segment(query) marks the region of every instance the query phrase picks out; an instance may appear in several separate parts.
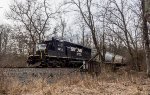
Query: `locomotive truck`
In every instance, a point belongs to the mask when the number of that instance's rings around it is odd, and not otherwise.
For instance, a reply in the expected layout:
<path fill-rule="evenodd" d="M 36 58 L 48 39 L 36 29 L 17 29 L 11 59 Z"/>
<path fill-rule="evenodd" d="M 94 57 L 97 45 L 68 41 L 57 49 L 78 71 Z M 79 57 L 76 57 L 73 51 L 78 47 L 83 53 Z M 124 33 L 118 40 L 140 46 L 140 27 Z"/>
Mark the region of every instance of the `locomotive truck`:
<path fill-rule="evenodd" d="M 87 47 L 73 43 L 66 41 L 62 41 L 55 38 L 53 38 L 50 40 L 41 42 L 41 43 L 36 44 L 36 52 L 28 57 L 27 62 L 29 66 L 44 67 L 80 67 L 84 62 L 89 60 L 91 57 L 91 49 Z"/>

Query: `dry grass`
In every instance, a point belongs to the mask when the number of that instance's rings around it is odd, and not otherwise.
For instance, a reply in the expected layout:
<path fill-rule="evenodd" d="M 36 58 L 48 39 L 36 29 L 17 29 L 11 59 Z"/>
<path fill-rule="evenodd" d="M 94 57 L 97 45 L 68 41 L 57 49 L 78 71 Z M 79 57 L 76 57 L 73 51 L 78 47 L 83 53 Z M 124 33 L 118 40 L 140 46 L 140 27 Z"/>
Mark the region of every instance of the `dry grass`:
<path fill-rule="evenodd" d="M 115 73 L 107 71 L 103 71 L 100 75 L 99 77 L 95 77 L 88 74 L 84 74 L 84 75 L 76 73 L 77 74 L 60 77 L 62 78 L 56 82 L 52 83 L 48 83 L 46 79 L 42 78 L 36 79 L 31 79 L 33 80 L 25 84 L 21 83 L 16 79 L 11 79 L 11 80 L 7 86 L 7 88 L 3 88 L 3 92 L 5 89 L 5 92 L 9 95 L 146 95 L 150 94 L 150 79 L 148 79 L 144 73 L 144 72 L 139 73 L 131 72 L 121 72 L 119 71 Z"/>
<path fill-rule="evenodd" d="M 0 67 L 26 67 L 26 62 L 27 56 L 14 54 L 6 54 L 4 55 L 0 55 Z"/>

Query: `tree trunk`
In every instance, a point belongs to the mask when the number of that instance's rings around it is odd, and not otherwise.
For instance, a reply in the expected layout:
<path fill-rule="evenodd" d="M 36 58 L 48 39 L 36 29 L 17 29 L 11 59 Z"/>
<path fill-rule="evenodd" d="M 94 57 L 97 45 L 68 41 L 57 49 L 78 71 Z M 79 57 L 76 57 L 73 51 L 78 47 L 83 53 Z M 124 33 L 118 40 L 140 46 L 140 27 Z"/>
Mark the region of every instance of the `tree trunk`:
<path fill-rule="evenodd" d="M 142 12 L 143 12 L 142 15 L 143 25 L 142 23 L 143 33 L 143 38 L 145 46 L 145 49 L 146 61 L 145 60 L 147 67 L 147 74 L 150 78 L 150 54 L 149 41 L 148 31 L 147 20 L 145 16 L 146 12 L 145 14 L 145 0 L 141 0 Z"/>
<path fill-rule="evenodd" d="M 83 28 L 82 31 L 82 45 L 84 46 L 85 45 L 85 41 L 83 40 L 85 40 L 85 36 L 83 35 L 85 35 L 84 31 L 85 33 L 84 25 L 81 27 Z"/>
<path fill-rule="evenodd" d="M 2 47 L 2 33 L 0 33 L 0 53 L 1 55 Z"/>

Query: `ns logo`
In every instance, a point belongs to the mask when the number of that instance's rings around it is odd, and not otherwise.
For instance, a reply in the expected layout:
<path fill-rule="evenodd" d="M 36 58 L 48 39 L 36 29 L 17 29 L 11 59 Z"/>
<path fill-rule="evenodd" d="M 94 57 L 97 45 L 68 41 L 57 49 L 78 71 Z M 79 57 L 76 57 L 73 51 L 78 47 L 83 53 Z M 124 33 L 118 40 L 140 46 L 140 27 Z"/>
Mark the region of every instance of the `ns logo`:
<path fill-rule="evenodd" d="M 70 50 L 76 52 L 77 57 L 78 56 L 82 56 L 82 49 L 74 47 L 69 48 L 72 49 Z"/>

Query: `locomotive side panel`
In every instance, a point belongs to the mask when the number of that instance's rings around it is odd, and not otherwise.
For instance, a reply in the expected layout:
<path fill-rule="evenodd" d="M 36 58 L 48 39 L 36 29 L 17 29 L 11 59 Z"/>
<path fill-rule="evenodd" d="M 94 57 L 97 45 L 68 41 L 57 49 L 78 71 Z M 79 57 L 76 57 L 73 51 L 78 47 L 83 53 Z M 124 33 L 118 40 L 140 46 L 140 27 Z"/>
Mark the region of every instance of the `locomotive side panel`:
<path fill-rule="evenodd" d="M 66 49 L 66 55 L 71 58 L 74 59 L 74 58 L 78 58 L 82 59 L 82 52 L 79 52 L 79 50 L 83 50 L 82 49 L 81 45 L 80 47 L 77 45 L 69 42 L 65 42 L 64 40 L 64 46 Z M 79 53 L 80 53 L 80 54 L 79 55 Z"/>
<path fill-rule="evenodd" d="M 61 42 L 57 40 L 52 39 L 54 40 L 50 41 L 47 42 L 47 47 L 48 55 L 51 56 L 62 57 L 66 57 L 65 50 L 63 43 L 64 42 Z"/>
<path fill-rule="evenodd" d="M 69 56 L 68 57 L 80 59 L 85 60 L 87 60 L 91 58 L 91 49 L 85 47 L 80 45 L 68 42 L 64 41 L 64 45 L 67 49 L 67 54 L 65 54 Z"/>

